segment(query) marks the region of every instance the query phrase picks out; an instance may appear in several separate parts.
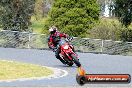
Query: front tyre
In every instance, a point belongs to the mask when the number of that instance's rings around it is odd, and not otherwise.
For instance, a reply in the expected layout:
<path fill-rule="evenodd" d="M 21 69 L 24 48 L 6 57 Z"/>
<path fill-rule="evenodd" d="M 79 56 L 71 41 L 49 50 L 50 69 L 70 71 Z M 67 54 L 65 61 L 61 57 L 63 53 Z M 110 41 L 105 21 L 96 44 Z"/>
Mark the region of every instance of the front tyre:
<path fill-rule="evenodd" d="M 74 54 L 71 54 L 71 56 L 73 60 L 76 65 L 76 66 L 80 67 L 81 65 L 81 64 L 78 59 Z"/>
<path fill-rule="evenodd" d="M 76 80 L 79 85 L 84 85 L 86 82 L 86 78 L 83 76 L 76 75 Z"/>

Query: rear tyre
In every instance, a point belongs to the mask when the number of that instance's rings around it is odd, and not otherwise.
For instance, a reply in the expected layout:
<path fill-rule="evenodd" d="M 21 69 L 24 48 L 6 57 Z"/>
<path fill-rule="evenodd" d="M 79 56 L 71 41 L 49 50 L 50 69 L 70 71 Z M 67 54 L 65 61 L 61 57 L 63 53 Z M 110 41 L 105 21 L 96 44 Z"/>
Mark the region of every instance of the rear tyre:
<path fill-rule="evenodd" d="M 81 64 L 78 59 L 73 53 L 71 56 L 73 60 L 76 65 L 76 66 L 80 67 L 81 65 Z"/>

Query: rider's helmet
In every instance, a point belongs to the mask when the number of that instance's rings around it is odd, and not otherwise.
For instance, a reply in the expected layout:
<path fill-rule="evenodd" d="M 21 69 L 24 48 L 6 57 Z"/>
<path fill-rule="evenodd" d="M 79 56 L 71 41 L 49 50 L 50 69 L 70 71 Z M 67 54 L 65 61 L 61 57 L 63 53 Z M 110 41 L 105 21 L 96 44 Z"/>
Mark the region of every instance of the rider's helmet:
<path fill-rule="evenodd" d="M 57 31 L 57 27 L 53 26 L 50 28 L 49 27 L 49 31 L 52 35 L 53 34 Z"/>

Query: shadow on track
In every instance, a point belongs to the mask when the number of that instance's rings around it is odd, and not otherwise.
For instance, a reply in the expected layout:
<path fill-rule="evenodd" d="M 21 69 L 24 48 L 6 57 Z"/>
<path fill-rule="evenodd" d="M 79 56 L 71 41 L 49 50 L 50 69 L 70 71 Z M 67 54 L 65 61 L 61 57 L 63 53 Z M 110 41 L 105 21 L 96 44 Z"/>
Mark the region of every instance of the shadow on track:
<path fill-rule="evenodd" d="M 54 65 L 54 67 L 55 67 L 59 68 L 57 67 L 62 68 L 77 68 L 77 66 L 73 66 L 61 65 Z"/>

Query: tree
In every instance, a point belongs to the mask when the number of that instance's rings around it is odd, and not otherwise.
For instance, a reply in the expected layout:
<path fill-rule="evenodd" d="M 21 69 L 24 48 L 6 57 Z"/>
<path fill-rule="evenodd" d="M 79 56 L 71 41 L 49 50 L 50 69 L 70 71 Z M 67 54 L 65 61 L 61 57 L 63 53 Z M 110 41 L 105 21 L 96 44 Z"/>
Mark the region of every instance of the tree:
<path fill-rule="evenodd" d="M 35 0 L 0 0 L 0 4 L 3 8 L 3 14 L 1 15 L 2 21 L 2 26 L 4 30 L 10 30 L 25 31 L 29 31 L 27 30 L 29 25 L 30 25 L 30 19 L 32 14 L 34 10 L 34 6 Z"/>
<path fill-rule="evenodd" d="M 106 5 L 108 4 L 108 0 L 97 0 L 98 4 L 99 3 L 101 11 L 100 12 L 100 16 L 104 16 L 105 10 Z"/>
<path fill-rule="evenodd" d="M 97 0 L 55 0 L 55 2 L 54 2 L 52 7 L 48 15 L 48 17 L 45 23 L 44 29 L 48 29 L 50 26 L 54 25 L 58 27 L 61 31 L 70 34 L 68 35 L 76 36 L 85 37 L 87 34 L 89 28 L 90 30 L 93 26 L 95 22 L 96 23 L 99 19 L 99 14 L 100 10 L 98 5 L 96 1 Z"/>
<path fill-rule="evenodd" d="M 31 31 L 28 28 L 28 27 L 30 24 L 30 19 L 34 10 L 34 6 L 35 0 L 0 0 L 0 5 L 2 9 L 1 19 L 3 31 L 4 30 L 21 31 L 19 32 L 23 31 Z M 11 47 L 18 47 L 20 45 L 20 41 L 23 42 L 27 40 L 21 40 L 18 32 L 14 32 L 13 35 L 14 33 L 14 37 L 13 44 L 10 42 L 7 44 L 12 45 L 14 45 Z M 8 38 L 7 39 L 8 41 Z"/>
<path fill-rule="evenodd" d="M 2 16 L 3 10 L 1 9 L 3 9 L 1 5 L 0 6 L 0 27 L 1 29 L 2 20 Z"/>
<path fill-rule="evenodd" d="M 129 26 L 127 25 L 130 25 L 132 21 L 132 0 L 115 0 L 115 14 L 119 19 L 121 23 L 127 27 Z"/>
<path fill-rule="evenodd" d="M 34 15 L 37 20 L 43 18 L 41 17 L 46 17 L 49 11 L 54 0 L 36 0 L 35 5 L 34 11 Z"/>
<path fill-rule="evenodd" d="M 97 1 L 99 4 L 101 9 L 100 16 L 105 16 L 110 17 L 114 16 L 113 11 L 114 10 L 113 3 L 114 5 L 113 1 L 115 0 L 97 0 Z"/>

